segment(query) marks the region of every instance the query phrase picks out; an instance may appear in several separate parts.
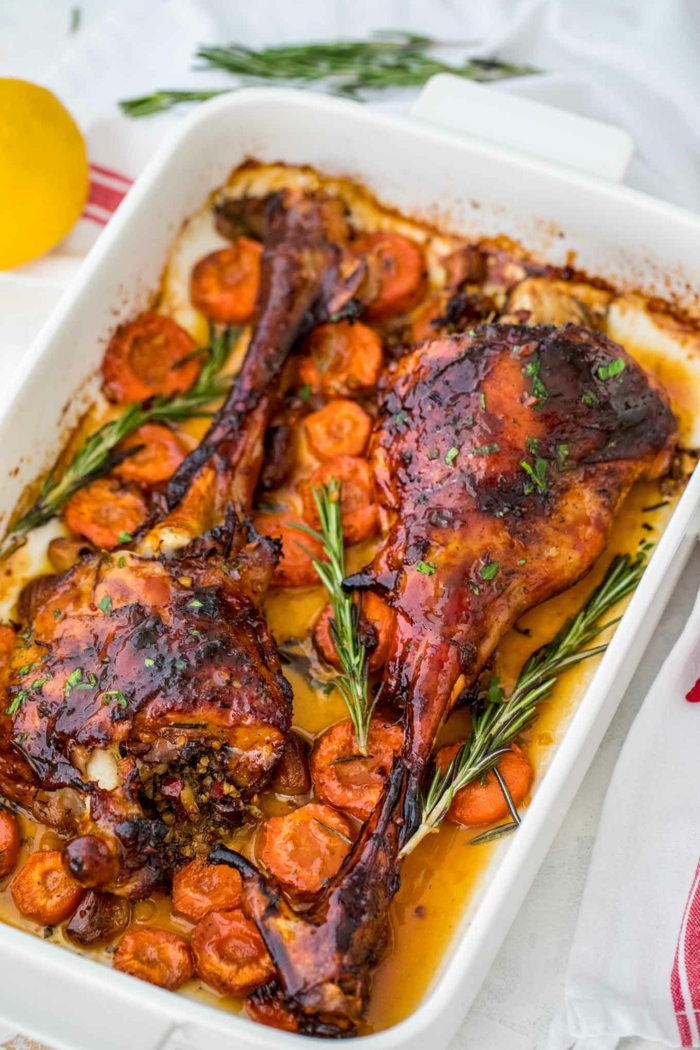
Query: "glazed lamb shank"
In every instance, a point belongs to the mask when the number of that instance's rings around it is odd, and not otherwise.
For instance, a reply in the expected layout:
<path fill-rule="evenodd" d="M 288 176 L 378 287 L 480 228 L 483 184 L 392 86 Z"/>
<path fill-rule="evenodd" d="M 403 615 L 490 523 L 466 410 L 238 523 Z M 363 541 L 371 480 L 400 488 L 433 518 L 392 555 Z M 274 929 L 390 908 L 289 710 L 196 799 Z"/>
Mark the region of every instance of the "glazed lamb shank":
<path fill-rule="evenodd" d="M 292 696 L 259 605 L 279 555 L 278 541 L 261 538 L 239 518 L 248 511 L 260 466 L 265 428 L 280 395 L 280 371 L 296 339 L 311 326 L 350 307 L 363 267 L 345 251 L 348 233 L 339 201 L 285 191 L 270 198 L 265 210 L 261 283 L 251 343 L 241 370 L 201 446 L 190 455 L 169 485 L 164 513 L 131 548 L 88 556 L 61 576 L 44 579 L 38 600 L 10 655 L 6 702 L 0 721 L 0 787 L 6 796 L 30 809 L 39 820 L 55 825 L 70 838 L 63 853 L 68 868 L 81 883 L 133 898 L 149 896 L 185 858 L 207 851 L 224 831 L 244 819 L 247 797 L 266 782 L 282 754 L 290 726 Z"/>
<path fill-rule="evenodd" d="M 389 935 L 388 905 L 399 884 L 399 851 L 420 823 L 421 794 L 436 734 L 462 687 L 472 685 L 504 633 L 529 608 L 566 589 L 587 573 L 604 549 L 615 514 L 636 479 L 657 477 L 669 466 L 677 427 L 665 395 L 623 349 L 599 334 L 578 326 L 483 325 L 471 334 L 442 337 L 417 346 L 386 379 L 371 449 L 379 495 L 394 522 L 372 565 L 345 583 L 356 589 L 375 589 L 392 603 L 398 618 L 381 698 L 403 711 L 404 746 L 392 769 L 385 792 L 335 880 L 306 914 L 295 913 L 279 890 L 245 859 L 220 846 L 211 859 L 235 866 L 243 876 L 246 907 L 258 925 L 279 971 L 279 997 L 298 1017 L 301 1030 L 326 1034 L 354 1031 L 367 1003 L 372 969 L 380 959 Z"/>

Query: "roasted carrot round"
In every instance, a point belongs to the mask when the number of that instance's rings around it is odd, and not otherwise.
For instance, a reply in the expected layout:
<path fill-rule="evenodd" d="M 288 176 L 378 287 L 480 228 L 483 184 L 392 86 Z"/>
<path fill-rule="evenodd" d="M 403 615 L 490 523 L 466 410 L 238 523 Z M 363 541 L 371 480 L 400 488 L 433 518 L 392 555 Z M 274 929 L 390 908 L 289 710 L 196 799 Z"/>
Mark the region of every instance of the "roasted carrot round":
<path fill-rule="evenodd" d="M 0 809 L 0 878 L 6 877 L 15 867 L 19 856 L 20 840 L 19 825 L 16 816 L 7 809 Z"/>
<path fill-rule="evenodd" d="M 282 587 L 306 587 L 318 585 L 319 579 L 309 552 L 317 557 L 323 557 L 322 545 L 313 537 L 293 527 L 295 523 L 306 524 L 291 513 L 283 511 L 266 513 L 255 516 L 254 523 L 256 530 L 262 535 L 282 539 L 282 554 L 272 576 L 271 585 Z"/>
<path fill-rule="evenodd" d="M 213 321 L 225 324 L 242 324 L 252 318 L 260 280 L 261 243 L 245 237 L 239 237 L 231 247 L 212 252 L 197 263 L 192 272 L 190 293 L 193 305 Z"/>
<path fill-rule="evenodd" d="M 352 844 L 352 829 L 345 818 L 329 806 L 311 803 L 282 816 L 270 818 L 264 823 L 261 858 L 268 870 L 287 888 L 300 895 L 311 895 L 319 891 L 338 871 Z"/>
<path fill-rule="evenodd" d="M 200 859 L 195 859 L 175 874 L 172 884 L 172 911 L 196 923 L 211 911 L 234 908 L 240 904 L 242 889 L 241 875 L 234 869 L 226 865 L 209 865 Z"/>
<path fill-rule="evenodd" d="M 317 529 L 321 526 L 313 493 L 314 487 L 318 491 L 322 484 L 328 484 L 332 478 L 341 483 L 341 519 L 346 543 L 355 543 L 370 538 L 378 527 L 377 507 L 373 497 L 372 477 L 368 463 L 364 459 L 350 456 L 340 456 L 327 461 L 313 473 L 302 489 L 303 512 L 306 522 Z"/>
<path fill-rule="evenodd" d="M 376 671 L 384 665 L 388 656 L 392 642 L 395 619 L 395 614 L 385 601 L 372 592 L 367 592 L 362 595 L 360 626 L 360 637 L 369 655 L 369 671 Z M 313 639 L 320 654 L 325 661 L 335 667 L 340 665 L 331 632 L 332 607 L 329 603 L 324 609 L 314 628 Z"/>
<path fill-rule="evenodd" d="M 342 455 L 358 456 L 363 453 L 371 430 L 372 422 L 371 418 L 356 401 L 345 399 L 333 399 L 320 409 L 305 418 L 305 426 L 310 446 L 315 455 L 320 459 L 329 459 Z"/>
<path fill-rule="evenodd" d="M 402 235 L 392 232 L 361 233 L 353 242 L 353 247 L 359 254 L 371 254 L 378 262 L 379 293 L 366 310 L 364 316 L 371 321 L 384 320 L 394 315 L 407 312 L 419 303 L 424 296 L 427 288 L 427 269 L 424 251 L 418 243 Z"/>
<path fill-rule="evenodd" d="M 399 725 L 374 717 L 371 721 L 368 741 L 369 757 L 360 756 L 352 722 L 347 719 L 327 729 L 317 740 L 311 754 L 311 771 L 316 793 L 325 802 L 349 813 L 362 821 L 367 819 L 379 800 L 395 756 L 402 748 L 403 732 Z"/>
<path fill-rule="evenodd" d="M 464 827 L 477 827 L 492 824 L 509 816 L 509 810 L 499 783 L 493 772 L 489 771 L 482 782 L 481 778 L 474 780 L 456 793 L 447 815 L 449 821 Z M 498 768 L 516 806 L 521 804 L 529 791 L 533 775 L 532 767 L 527 757 L 517 745 L 511 745 L 511 750 L 500 758 Z M 443 747 L 438 752 L 435 760 L 438 767 L 445 770 L 462 746 L 458 743 Z"/>
<path fill-rule="evenodd" d="M 43 925 L 55 925 L 67 919 L 77 908 L 85 892 L 84 888 L 65 871 L 62 862 L 62 854 L 60 850 L 33 853 L 10 884 L 11 894 L 18 909 L 25 917 Z"/>
<path fill-rule="evenodd" d="M 100 478 L 75 493 L 66 503 L 64 509 L 64 519 L 68 527 L 74 532 L 85 537 L 97 547 L 103 549 L 110 549 L 118 545 L 122 533 L 132 534 L 145 519 L 148 507 L 138 487 L 115 478 Z"/>
<path fill-rule="evenodd" d="M 304 344 L 305 355 L 299 359 L 298 373 L 300 385 L 309 386 L 314 393 L 322 392 L 326 396 L 352 396 L 371 389 L 376 385 L 382 366 L 382 344 L 379 336 L 368 326 L 357 322 L 341 321 L 322 325 L 313 330 Z"/>
<path fill-rule="evenodd" d="M 414 344 L 434 337 L 438 334 L 437 329 L 433 322 L 444 317 L 447 303 L 447 295 L 437 291 L 427 299 L 411 326 L 411 339 Z"/>
<path fill-rule="evenodd" d="M 197 973 L 202 980 L 221 993 L 243 997 L 271 978 L 275 972 L 274 966 L 256 926 L 244 916 L 240 908 L 211 912 L 200 921 L 193 931 L 191 944 Z"/>
<path fill-rule="evenodd" d="M 123 479 L 148 487 L 156 485 L 170 478 L 185 457 L 186 451 L 182 442 L 170 428 L 160 424 L 146 424 L 120 443 L 117 451 L 125 451 L 142 446 L 138 451 L 132 454 L 116 467 L 112 473 Z"/>
<path fill-rule="evenodd" d="M 128 931 L 120 943 L 114 955 L 114 968 L 157 986 L 169 990 L 174 990 L 180 987 L 193 976 L 194 969 L 191 952 L 186 940 L 180 935 L 157 927 L 139 926 Z"/>
<path fill-rule="evenodd" d="M 190 388 L 196 380 L 201 369 L 202 360 L 200 355 L 189 356 L 196 348 L 196 344 L 190 335 L 170 317 L 154 313 L 144 313 L 132 321 L 117 328 L 105 352 L 102 367 L 105 391 L 110 399 L 120 404 L 142 400 L 157 394 L 167 395 L 182 392 Z"/>
<path fill-rule="evenodd" d="M 245 1010 L 248 1017 L 258 1023 L 271 1027 L 290 1032 L 296 1032 L 300 1029 L 298 1019 L 285 1003 L 281 991 L 274 981 L 255 990 L 246 1000 Z"/>

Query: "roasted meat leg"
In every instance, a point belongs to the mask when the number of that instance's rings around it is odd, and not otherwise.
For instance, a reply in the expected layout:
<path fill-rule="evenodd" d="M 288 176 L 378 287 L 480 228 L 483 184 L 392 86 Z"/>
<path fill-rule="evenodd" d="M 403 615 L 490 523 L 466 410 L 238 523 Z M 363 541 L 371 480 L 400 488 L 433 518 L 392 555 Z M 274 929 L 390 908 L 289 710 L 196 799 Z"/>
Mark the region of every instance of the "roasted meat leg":
<path fill-rule="evenodd" d="M 476 334 L 447 337 L 420 345 L 387 378 L 371 448 L 380 496 L 393 521 L 386 540 L 371 567 L 346 582 L 355 588 L 375 588 L 387 596 L 397 613 L 397 626 L 386 674 L 384 698 L 402 709 L 405 731 L 403 754 L 396 761 L 385 793 L 333 884 L 307 915 L 295 914 L 280 893 L 247 863 L 228 852 L 225 860 L 238 867 L 244 878 L 246 901 L 276 962 L 287 1001 L 304 1017 L 345 1031 L 356 1026 L 367 1000 L 370 972 L 388 938 L 388 904 L 399 883 L 398 851 L 420 820 L 420 796 L 435 737 L 462 685 L 472 684 L 503 634 L 525 610 L 572 585 L 589 570 L 604 549 L 615 513 L 636 479 L 657 477 L 669 464 L 677 427 L 665 396 L 623 349 L 588 329 L 485 325 Z"/>
<path fill-rule="evenodd" d="M 8 705 L 15 718 L 3 720 L 0 763 L 6 795 L 34 812 L 74 836 L 64 851 L 69 870 L 84 884 L 136 898 L 148 895 L 182 859 L 209 849 L 227 827 L 244 819 L 247 796 L 265 783 L 282 753 L 291 718 L 291 694 L 258 604 L 278 557 L 277 542 L 260 538 L 238 518 L 248 510 L 259 470 L 265 429 L 278 397 L 282 367 L 296 339 L 312 324 L 349 307 L 363 271 L 344 249 L 348 234 L 338 201 L 286 191 L 271 198 L 266 207 L 261 283 L 252 339 L 241 371 L 201 446 L 187 458 L 168 488 L 166 515 L 142 537 L 136 550 L 91 556 L 47 584 L 9 659 Z"/>

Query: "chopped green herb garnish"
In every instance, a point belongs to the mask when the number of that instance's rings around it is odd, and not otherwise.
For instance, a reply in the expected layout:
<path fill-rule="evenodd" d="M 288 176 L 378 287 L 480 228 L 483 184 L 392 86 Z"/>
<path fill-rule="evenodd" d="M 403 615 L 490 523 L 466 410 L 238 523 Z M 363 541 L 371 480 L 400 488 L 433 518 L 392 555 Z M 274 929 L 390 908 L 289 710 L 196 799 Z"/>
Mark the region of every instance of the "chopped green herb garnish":
<path fill-rule="evenodd" d="M 518 561 L 519 566 L 520 565 L 522 565 L 526 564 L 527 560 L 526 558 L 520 558 Z"/>
<path fill-rule="evenodd" d="M 311 385 L 307 383 L 299 389 L 298 395 L 299 399 L 306 403 L 311 397 L 312 393 L 312 389 Z"/>
<path fill-rule="evenodd" d="M 448 451 L 445 456 L 445 463 L 451 467 L 459 453 L 459 449 L 453 445 Z"/>
<path fill-rule="evenodd" d="M 470 589 L 474 595 L 480 595 L 480 589 L 476 583 L 472 581 L 469 582 Z"/>
<path fill-rule="evenodd" d="M 594 393 L 590 391 L 584 391 L 582 398 L 583 403 L 589 406 L 597 404 L 598 400 Z"/>
<path fill-rule="evenodd" d="M 18 676 L 21 677 L 28 673 L 32 665 L 26 664 L 21 667 L 18 672 Z"/>
<path fill-rule="evenodd" d="M 104 614 L 110 616 L 112 609 L 112 598 L 108 595 L 104 595 L 98 604 L 98 606 Z"/>
<path fill-rule="evenodd" d="M 154 666 L 155 664 L 155 660 L 147 656 L 144 660 L 144 666 L 148 668 Z"/>
<path fill-rule="evenodd" d="M 123 556 L 118 559 L 118 568 L 123 569 L 121 568 L 125 568 L 126 560 Z"/>
<path fill-rule="evenodd" d="M 620 358 L 618 358 L 606 365 L 599 366 L 598 371 L 598 375 L 602 381 L 618 375 L 624 371 L 626 364 L 624 360 Z"/>
<path fill-rule="evenodd" d="M 46 682 L 50 680 L 51 676 L 48 674 L 43 677 L 35 680 L 32 684 L 32 689 L 36 689 L 40 690 Z"/>
<path fill-rule="evenodd" d="M 27 698 L 28 694 L 27 690 L 21 689 L 15 696 L 10 704 L 6 709 L 6 713 L 11 716 L 14 716 Z"/>
<path fill-rule="evenodd" d="M 98 683 L 97 679 L 94 673 L 90 672 L 87 677 L 86 681 L 75 686 L 79 690 L 88 690 L 96 687 Z"/>
<path fill-rule="evenodd" d="M 127 706 L 127 699 L 121 691 L 117 690 L 110 690 L 103 693 L 102 700 L 103 705 L 106 705 L 113 700 L 116 705 L 126 708 Z"/>
<path fill-rule="evenodd" d="M 122 544 L 123 543 L 127 543 L 131 542 L 133 538 L 131 533 L 127 531 L 123 530 L 119 534 L 118 543 Z"/>
<path fill-rule="evenodd" d="M 520 466 L 529 476 L 532 480 L 525 482 L 524 493 L 528 494 L 534 491 L 535 486 L 542 492 L 546 491 L 546 481 L 547 461 L 538 456 L 535 460 L 534 468 L 524 460 L 520 462 Z"/>
<path fill-rule="evenodd" d="M 407 411 L 401 410 L 393 416 L 393 420 L 395 424 L 400 425 L 406 422 L 409 417 Z"/>
<path fill-rule="evenodd" d="M 541 361 L 537 358 L 533 358 L 527 362 L 523 369 L 523 374 L 532 379 L 532 394 L 539 399 L 540 402 L 544 402 L 548 398 L 549 394 L 539 376 Z"/>
<path fill-rule="evenodd" d="M 66 681 L 64 688 L 64 693 L 66 698 L 70 697 L 71 690 L 81 682 L 83 677 L 83 669 L 79 667 L 73 670 Z"/>
<path fill-rule="evenodd" d="M 429 576 L 433 575 L 436 571 L 436 566 L 432 563 L 421 560 L 416 564 L 417 571 L 425 575 Z"/>
<path fill-rule="evenodd" d="M 484 392 L 481 392 L 480 397 L 481 408 L 484 410 L 486 409 L 486 397 Z"/>
<path fill-rule="evenodd" d="M 175 666 L 177 670 L 182 670 L 187 668 L 187 662 L 181 659 L 177 659 L 175 662 Z"/>
<path fill-rule="evenodd" d="M 188 603 L 188 607 L 196 609 L 202 607 L 203 603 L 197 599 L 193 599 L 192 601 Z"/>
<path fill-rule="evenodd" d="M 484 446 L 475 447 L 471 449 L 471 453 L 475 455 L 486 455 L 500 451 L 500 446 L 496 443 L 492 443 L 492 444 Z"/>
<path fill-rule="evenodd" d="M 503 702 L 504 692 L 500 685 L 500 676 L 492 676 L 488 684 L 487 693 L 489 702 L 494 704 Z"/>
<path fill-rule="evenodd" d="M 483 580 L 491 580 L 495 578 L 499 570 L 499 561 L 494 561 L 481 566 L 480 575 Z"/>
<path fill-rule="evenodd" d="M 536 456 L 538 449 L 538 440 L 539 439 L 527 436 L 525 441 L 527 450 L 531 455 Z"/>
<path fill-rule="evenodd" d="M 474 423 L 474 417 L 472 413 L 469 413 L 465 418 L 465 422 L 467 426 L 471 427 Z"/>
<path fill-rule="evenodd" d="M 558 444 L 556 451 L 556 458 L 557 466 L 560 471 L 564 468 L 565 462 L 569 454 L 569 444 Z"/>
<path fill-rule="evenodd" d="M 59 607 L 54 610 L 53 616 L 55 621 L 58 621 L 62 613 L 62 611 Z"/>

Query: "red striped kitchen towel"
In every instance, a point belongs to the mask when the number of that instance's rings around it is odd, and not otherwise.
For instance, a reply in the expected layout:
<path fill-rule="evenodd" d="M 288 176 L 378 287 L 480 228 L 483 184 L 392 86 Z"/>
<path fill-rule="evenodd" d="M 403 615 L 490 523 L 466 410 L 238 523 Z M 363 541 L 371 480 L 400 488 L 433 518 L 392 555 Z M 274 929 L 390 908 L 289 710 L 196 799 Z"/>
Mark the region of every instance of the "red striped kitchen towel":
<path fill-rule="evenodd" d="M 548 1050 L 613 1050 L 624 1037 L 639 1037 L 673 1047 L 700 1047 L 700 682 L 700 597 L 684 630 L 646 698 L 625 743 L 608 790 L 579 917 L 566 980 L 566 1003 L 552 1025 Z"/>

